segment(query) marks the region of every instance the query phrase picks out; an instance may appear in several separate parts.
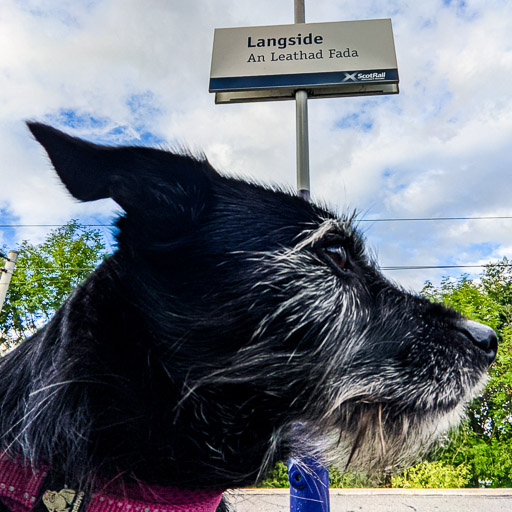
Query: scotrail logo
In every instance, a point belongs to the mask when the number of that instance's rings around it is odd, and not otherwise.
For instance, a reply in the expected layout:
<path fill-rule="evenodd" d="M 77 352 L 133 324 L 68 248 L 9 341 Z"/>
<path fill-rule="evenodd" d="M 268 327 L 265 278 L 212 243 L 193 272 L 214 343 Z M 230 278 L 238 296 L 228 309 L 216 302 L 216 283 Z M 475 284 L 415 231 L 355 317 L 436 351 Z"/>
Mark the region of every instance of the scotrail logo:
<path fill-rule="evenodd" d="M 380 72 L 357 72 L 349 73 L 345 72 L 345 77 L 343 81 L 346 82 L 352 82 L 371 81 L 386 80 L 386 71 Z"/>

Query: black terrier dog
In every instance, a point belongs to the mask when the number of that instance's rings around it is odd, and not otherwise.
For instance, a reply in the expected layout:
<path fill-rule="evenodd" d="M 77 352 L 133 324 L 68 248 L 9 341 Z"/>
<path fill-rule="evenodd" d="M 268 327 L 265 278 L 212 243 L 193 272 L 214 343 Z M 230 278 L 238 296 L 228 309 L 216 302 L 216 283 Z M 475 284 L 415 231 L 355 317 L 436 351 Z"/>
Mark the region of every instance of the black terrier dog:
<path fill-rule="evenodd" d="M 16 512 L 41 503 L 51 512 L 77 511 L 84 505 L 107 503 L 124 511 L 151 501 L 145 510 L 214 510 L 224 489 L 255 484 L 278 461 L 293 456 L 314 456 L 326 463 L 390 465 L 412 453 L 459 419 L 465 405 L 482 388 L 487 368 L 496 356 L 497 340 L 494 331 L 389 283 L 365 254 L 364 243 L 351 218 L 338 217 L 326 209 L 285 192 L 219 174 L 203 159 L 142 147 L 103 147 L 74 138 L 45 125 L 30 123 L 30 130 L 45 148 L 62 182 L 73 196 L 83 202 L 112 197 L 126 212 L 118 221 L 118 249 L 71 296 L 56 313 L 52 321 L 1 361 L 0 382 L 2 465 L 0 469 L 0 501 Z M 23 481 L 36 479 L 35 491 L 23 491 L 24 509 L 1 486 L 15 487 L 2 479 L 5 472 L 21 472 Z"/>

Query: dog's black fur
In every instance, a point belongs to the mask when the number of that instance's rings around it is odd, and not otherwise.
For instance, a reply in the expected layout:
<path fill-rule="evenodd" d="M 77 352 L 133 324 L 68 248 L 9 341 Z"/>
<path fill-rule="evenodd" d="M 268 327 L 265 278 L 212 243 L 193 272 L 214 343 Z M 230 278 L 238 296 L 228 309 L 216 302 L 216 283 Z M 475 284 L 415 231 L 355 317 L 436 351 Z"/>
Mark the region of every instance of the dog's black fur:
<path fill-rule="evenodd" d="M 96 479 L 138 479 L 151 484 L 206 488 L 225 488 L 255 484 L 276 461 L 294 454 L 314 454 L 324 460 L 392 463 L 408 448 L 412 451 L 459 417 L 460 410 L 481 386 L 487 366 L 496 353 L 496 338 L 490 329 L 465 320 L 452 311 L 401 290 L 386 280 L 365 253 L 363 241 L 352 221 L 288 193 L 220 175 L 205 160 L 149 148 L 96 146 L 40 124 L 29 124 L 32 133 L 45 148 L 59 176 L 73 196 L 83 201 L 112 197 L 126 212 L 118 221 L 118 248 L 64 304 L 52 321 L 0 362 L 1 449 L 13 455 L 20 454 L 33 465 L 48 464 L 71 480 L 92 485 Z"/>

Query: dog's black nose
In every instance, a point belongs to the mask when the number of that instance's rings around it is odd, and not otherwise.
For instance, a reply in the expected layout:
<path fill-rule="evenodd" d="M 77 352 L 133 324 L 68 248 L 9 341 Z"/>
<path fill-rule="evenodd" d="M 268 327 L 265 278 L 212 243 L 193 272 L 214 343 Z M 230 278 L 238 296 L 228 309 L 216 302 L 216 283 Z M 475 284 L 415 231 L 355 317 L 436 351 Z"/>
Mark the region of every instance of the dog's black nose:
<path fill-rule="evenodd" d="M 488 358 L 489 364 L 490 364 L 496 359 L 498 341 L 494 330 L 487 326 L 471 320 L 464 320 L 459 325 L 460 330 L 479 348 L 485 352 Z"/>

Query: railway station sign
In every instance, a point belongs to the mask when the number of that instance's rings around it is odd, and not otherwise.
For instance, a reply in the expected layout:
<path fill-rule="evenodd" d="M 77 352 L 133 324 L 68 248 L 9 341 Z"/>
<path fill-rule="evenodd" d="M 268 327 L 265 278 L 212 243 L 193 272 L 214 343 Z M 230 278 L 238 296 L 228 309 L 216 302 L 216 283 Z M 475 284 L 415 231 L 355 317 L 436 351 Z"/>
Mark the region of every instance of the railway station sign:
<path fill-rule="evenodd" d="M 309 98 L 360 95 L 387 94 L 398 93 L 398 71 L 391 23 L 390 19 L 373 20 L 216 29 L 214 39 L 209 88 L 210 92 L 216 93 L 216 103 L 293 99 L 297 90 L 307 90 Z"/>

